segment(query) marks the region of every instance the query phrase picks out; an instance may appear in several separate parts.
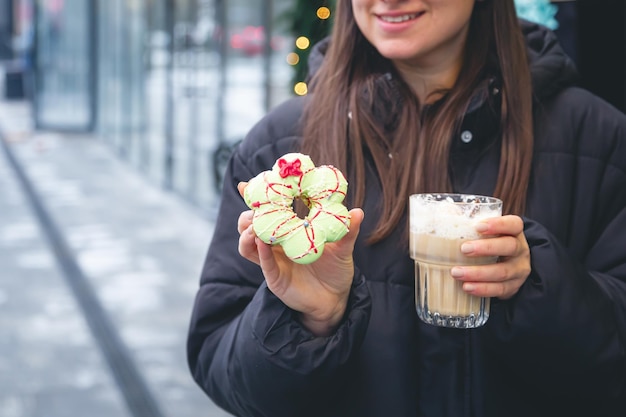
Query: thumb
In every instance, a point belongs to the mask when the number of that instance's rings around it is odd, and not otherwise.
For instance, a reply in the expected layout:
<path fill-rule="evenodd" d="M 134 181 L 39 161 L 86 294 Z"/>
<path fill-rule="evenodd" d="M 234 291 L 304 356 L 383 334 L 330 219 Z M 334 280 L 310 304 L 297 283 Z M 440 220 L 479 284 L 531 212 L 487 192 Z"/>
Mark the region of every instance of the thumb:
<path fill-rule="evenodd" d="M 361 225 L 364 218 L 364 214 L 363 210 L 359 208 L 356 208 L 349 211 L 350 219 L 350 225 L 348 233 L 339 241 L 337 243 L 348 252 L 352 252 L 357 238 L 359 234 Z"/>

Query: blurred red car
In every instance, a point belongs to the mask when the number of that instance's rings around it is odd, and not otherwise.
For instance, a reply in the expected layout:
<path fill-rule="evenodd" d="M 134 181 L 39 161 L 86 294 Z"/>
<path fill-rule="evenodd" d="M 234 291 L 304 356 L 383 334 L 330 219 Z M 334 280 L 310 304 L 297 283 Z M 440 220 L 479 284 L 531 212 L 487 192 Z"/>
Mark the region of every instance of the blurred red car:
<path fill-rule="evenodd" d="M 260 54 L 263 52 L 265 39 L 265 31 L 263 26 L 246 26 L 241 30 L 232 34 L 230 38 L 230 47 L 241 52 L 248 56 L 252 56 Z M 273 50 L 278 50 L 282 47 L 283 39 L 279 36 L 273 36 L 270 45 Z"/>

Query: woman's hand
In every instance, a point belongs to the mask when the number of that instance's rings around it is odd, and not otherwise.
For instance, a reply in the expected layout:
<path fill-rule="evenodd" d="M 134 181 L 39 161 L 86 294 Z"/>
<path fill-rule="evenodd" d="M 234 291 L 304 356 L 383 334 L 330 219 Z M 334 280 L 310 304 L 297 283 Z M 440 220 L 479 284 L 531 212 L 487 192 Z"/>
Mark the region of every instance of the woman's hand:
<path fill-rule="evenodd" d="M 504 300 L 513 297 L 519 290 L 531 272 L 530 251 L 527 241 L 523 232 L 523 220 L 519 216 L 509 215 L 484 220 L 477 226 L 477 230 L 483 235 L 487 236 L 491 235 L 498 236 L 466 242 L 460 247 L 464 254 L 471 257 L 486 256 L 499 256 L 499 263 L 487 265 L 454 267 L 451 271 L 453 277 L 463 282 L 463 288 L 467 293 L 482 297 L 496 297 Z"/>
<path fill-rule="evenodd" d="M 262 270 L 269 289 L 290 308 L 301 313 L 300 322 L 315 335 L 324 336 L 331 334 L 342 319 L 346 309 L 354 272 L 352 253 L 364 214 L 361 209 L 352 209 L 350 213 L 350 231 L 339 241 L 325 244 L 324 252 L 318 260 L 306 265 L 295 263 L 284 255 L 282 248 L 278 245 L 268 245 L 261 241 L 255 234 L 252 227 L 252 209 L 241 214 L 238 221 L 239 241 L 239 252 L 245 258 L 259 265 Z M 237 187 L 242 196 L 247 183 L 243 182 Z"/>

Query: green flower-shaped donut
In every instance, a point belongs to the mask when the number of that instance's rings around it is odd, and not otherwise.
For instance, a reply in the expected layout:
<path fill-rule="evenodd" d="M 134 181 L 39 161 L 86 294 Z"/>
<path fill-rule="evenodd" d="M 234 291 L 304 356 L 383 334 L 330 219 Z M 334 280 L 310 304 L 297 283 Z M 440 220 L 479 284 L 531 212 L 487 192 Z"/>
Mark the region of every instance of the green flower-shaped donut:
<path fill-rule="evenodd" d="M 350 219 L 347 209 L 343 203 L 347 189 L 347 182 L 343 174 L 333 166 L 327 165 L 316 167 L 309 156 L 298 153 L 289 153 L 278 159 L 271 170 L 262 172 L 250 180 L 244 192 L 244 201 L 254 212 L 252 224 L 256 234 L 264 243 L 281 245 L 286 255 L 295 262 L 305 264 L 313 262 L 321 256 L 326 242 L 333 242 L 342 238 L 349 231 Z M 293 201 L 299 197 L 309 209 L 308 215 L 303 219 L 297 216 L 293 209 Z"/>

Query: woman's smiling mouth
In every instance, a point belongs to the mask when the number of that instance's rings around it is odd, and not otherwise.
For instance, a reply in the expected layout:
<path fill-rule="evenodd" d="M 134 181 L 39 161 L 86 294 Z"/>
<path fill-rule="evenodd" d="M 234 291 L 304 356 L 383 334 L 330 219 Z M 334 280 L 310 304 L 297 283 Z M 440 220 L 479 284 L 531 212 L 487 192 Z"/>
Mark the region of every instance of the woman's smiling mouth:
<path fill-rule="evenodd" d="M 399 15 L 392 16 L 390 15 L 378 15 L 378 18 L 385 22 L 390 23 L 401 23 L 416 19 L 418 17 L 424 13 L 418 12 L 418 13 L 414 13 Z"/>

